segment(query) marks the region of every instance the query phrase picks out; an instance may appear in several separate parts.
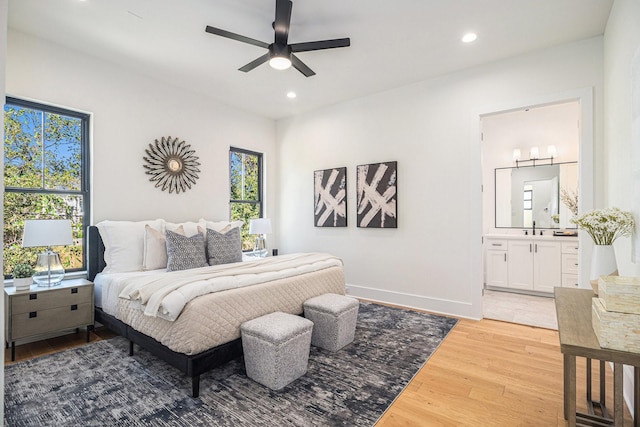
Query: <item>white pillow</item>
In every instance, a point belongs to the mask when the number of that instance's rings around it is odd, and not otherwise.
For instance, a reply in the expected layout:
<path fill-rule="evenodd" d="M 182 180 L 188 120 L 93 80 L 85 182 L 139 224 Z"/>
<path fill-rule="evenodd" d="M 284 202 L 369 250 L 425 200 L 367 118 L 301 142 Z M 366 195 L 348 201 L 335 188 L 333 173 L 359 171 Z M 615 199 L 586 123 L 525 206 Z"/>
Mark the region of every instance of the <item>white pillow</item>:
<path fill-rule="evenodd" d="M 179 233 L 187 237 L 191 237 L 196 234 L 200 232 L 204 236 L 206 232 L 206 227 L 199 228 L 199 222 L 194 222 L 188 221 L 190 222 L 177 223 L 173 223 L 167 222 L 165 225 L 165 229 L 170 231 L 177 232 L 178 228 L 182 227 L 183 232 Z"/>
<path fill-rule="evenodd" d="M 206 230 L 207 228 L 211 229 L 220 233 L 225 232 L 237 227 L 241 227 L 245 223 L 241 220 L 233 221 L 234 222 L 226 221 L 209 221 L 202 218 L 199 221 L 200 226 Z"/>
<path fill-rule="evenodd" d="M 136 222 L 128 221 L 103 221 L 97 224 L 96 223 L 105 246 L 104 258 L 106 263 L 106 266 L 103 272 L 108 273 L 138 271 L 142 270 L 143 262 L 145 231 L 145 226 L 149 224 L 152 228 L 163 230 L 164 224 L 164 220 L 160 219 L 155 220 L 141 221 Z"/>
<path fill-rule="evenodd" d="M 167 268 L 167 254 L 165 233 L 152 227 L 148 223 L 145 227 L 145 231 L 143 255 L 142 270 L 152 270 Z"/>

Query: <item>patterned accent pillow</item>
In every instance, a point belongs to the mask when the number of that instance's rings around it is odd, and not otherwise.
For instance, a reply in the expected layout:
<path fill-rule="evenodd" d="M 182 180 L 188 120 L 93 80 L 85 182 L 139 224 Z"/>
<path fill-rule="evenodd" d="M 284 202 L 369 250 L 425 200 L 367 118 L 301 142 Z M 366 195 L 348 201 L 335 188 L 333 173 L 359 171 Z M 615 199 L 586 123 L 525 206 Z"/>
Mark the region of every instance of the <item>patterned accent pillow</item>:
<path fill-rule="evenodd" d="M 224 233 L 221 233 L 211 229 L 207 228 L 207 249 L 209 265 L 215 265 L 238 262 L 242 261 L 242 254 L 240 228 L 238 227 L 234 227 Z"/>
<path fill-rule="evenodd" d="M 204 236 L 198 233 L 193 236 L 189 237 L 167 230 L 165 235 L 166 239 L 167 253 L 167 271 L 175 271 L 208 266 L 206 258 Z"/>

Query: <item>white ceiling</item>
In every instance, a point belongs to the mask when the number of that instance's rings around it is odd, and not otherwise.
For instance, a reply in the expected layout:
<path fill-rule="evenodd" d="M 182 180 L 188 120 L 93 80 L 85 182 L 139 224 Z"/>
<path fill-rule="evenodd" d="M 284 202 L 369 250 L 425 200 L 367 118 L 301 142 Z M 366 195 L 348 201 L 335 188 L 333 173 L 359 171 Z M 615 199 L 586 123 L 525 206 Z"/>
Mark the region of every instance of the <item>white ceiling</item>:
<path fill-rule="evenodd" d="M 9 29 L 34 35 L 138 71 L 158 80 L 204 95 L 228 105 L 274 119 L 278 119 L 320 107 L 394 88 L 440 75 L 527 52 L 603 34 L 613 0 L 294 0 L 289 41 L 293 43 L 345 37 L 351 37 L 351 47 L 302 53 L 296 55 L 318 74 L 307 79 L 294 68 L 279 72 L 264 64 L 249 73 L 239 72 L 238 68 L 266 53 L 265 49 L 205 33 L 205 26 L 210 25 L 269 43 L 273 41 L 274 0 L 9 0 Z M 468 31 L 477 32 L 478 40 L 470 45 L 459 40 Z M 292 90 L 299 94 L 295 100 L 287 99 L 286 93 Z"/>

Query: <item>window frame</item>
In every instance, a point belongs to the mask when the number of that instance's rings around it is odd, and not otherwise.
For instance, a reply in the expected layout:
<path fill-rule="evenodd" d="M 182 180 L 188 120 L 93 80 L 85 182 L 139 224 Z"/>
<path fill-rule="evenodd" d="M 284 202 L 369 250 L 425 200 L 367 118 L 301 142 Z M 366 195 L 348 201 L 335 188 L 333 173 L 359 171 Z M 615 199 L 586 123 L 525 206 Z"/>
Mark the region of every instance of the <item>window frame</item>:
<path fill-rule="evenodd" d="M 91 114 L 87 113 L 28 100 L 7 96 L 5 100 L 5 108 L 7 105 L 36 110 L 43 113 L 48 113 L 67 116 L 79 119 L 81 123 L 80 125 L 81 139 L 80 137 L 81 159 L 80 171 L 81 170 L 80 190 L 61 190 L 42 188 L 4 187 L 4 193 L 48 194 L 81 196 L 83 213 L 82 218 L 82 264 L 80 268 L 76 268 L 64 269 L 68 272 L 77 272 L 86 270 L 87 254 L 87 230 L 90 223 L 91 214 L 90 187 L 90 126 Z M 3 109 L 3 127 L 4 125 L 4 107 Z M 4 138 L 2 143 L 5 144 Z"/>
<path fill-rule="evenodd" d="M 261 219 L 264 215 L 264 187 L 263 182 L 264 178 L 263 173 L 264 168 L 263 163 L 264 154 L 262 153 L 246 149 L 230 146 L 229 151 L 229 188 L 230 192 L 229 197 L 229 217 L 232 221 L 232 206 L 234 203 L 238 203 L 258 205 L 259 209 L 259 216 Z M 234 153 L 244 154 L 258 157 L 257 158 L 258 172 L 258 196 L 257 200 L 233 199 L 231 197 L 231 185 L 232 157 Z M 244 225 L 248 227 L 249 223 Z M 250 251 L 244 251 L 249 253 Z"/>

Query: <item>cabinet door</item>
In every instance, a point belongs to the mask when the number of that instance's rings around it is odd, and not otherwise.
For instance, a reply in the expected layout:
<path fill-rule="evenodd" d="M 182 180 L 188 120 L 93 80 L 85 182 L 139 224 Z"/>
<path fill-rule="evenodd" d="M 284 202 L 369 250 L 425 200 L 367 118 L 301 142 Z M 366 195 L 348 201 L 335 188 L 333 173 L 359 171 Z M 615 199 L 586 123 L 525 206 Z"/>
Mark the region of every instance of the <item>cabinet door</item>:
<path fill-rule="evenodd" d="M 508 287 L 507 251 L 503 250 L 486 250 L 486 263 L 487 267 L 486 274 L 486 285 L 489 286 Z"/>
<path fill-rule="evenodd" d="M 511 240 L 508 245 L 508 286 L 511 288 L 520 289 L 533 290 L 533 242 L 526 240 Z"/>
<path fill-rule="evenodd" d="M 534 246 L 534 290 L 541 292 L 553 293 L 554 287 L 560 287 L 562 283 L 562 267 L 561 246 L 560 242 L 535 241 Z"/>

